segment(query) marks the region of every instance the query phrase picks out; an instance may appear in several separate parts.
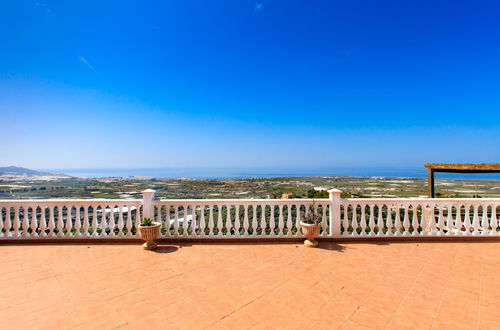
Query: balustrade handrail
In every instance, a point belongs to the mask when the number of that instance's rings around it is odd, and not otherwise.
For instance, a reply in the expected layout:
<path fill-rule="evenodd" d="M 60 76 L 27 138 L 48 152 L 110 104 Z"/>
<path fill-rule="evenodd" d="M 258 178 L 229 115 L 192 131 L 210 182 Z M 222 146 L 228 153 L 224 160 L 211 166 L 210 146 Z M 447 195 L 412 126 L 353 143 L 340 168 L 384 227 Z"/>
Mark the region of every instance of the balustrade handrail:
<path fill-rule="evenodd" d="M 265 204 L 283 204 L 306 203 L 322 203 L 329 202 L 329 199 L 321 199 L 316 199 L 165 199 L 153 200 L 153 203 L 158 204 L 166 203 L 173 204 L 256 204 L 260 203 Z"/>
<path fill-rule="evenodd" d="M 483 201 L 488 202 L 500 202 L 500 198 L 412 198 L 414 197 L 404 198 L 396 197 L 394 198 L 342 198 L 341 201 L 346 202 L 352 201 L 353 202 L 370 202 L 374 203 L 379 202 L 390 202 L 394 201 L 415 202 L 427 203 L 428 202 L 475 202 L 479 203 Z"/>

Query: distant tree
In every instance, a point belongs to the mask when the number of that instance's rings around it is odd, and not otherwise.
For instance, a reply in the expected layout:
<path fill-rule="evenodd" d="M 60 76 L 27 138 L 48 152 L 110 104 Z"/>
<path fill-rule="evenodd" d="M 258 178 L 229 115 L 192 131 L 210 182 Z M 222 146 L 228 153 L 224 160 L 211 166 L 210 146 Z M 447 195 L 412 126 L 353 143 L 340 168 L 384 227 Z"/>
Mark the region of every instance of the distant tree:
<path fill-rule="evenodd" d="M 329 197 L 329 193 L 325 190 L 322 190 L 318 191 L 314 189 L 309 189 L 311 190 L 308 190 L 306 195 L 308 199 L 309 198 L 327 198 Z"/>

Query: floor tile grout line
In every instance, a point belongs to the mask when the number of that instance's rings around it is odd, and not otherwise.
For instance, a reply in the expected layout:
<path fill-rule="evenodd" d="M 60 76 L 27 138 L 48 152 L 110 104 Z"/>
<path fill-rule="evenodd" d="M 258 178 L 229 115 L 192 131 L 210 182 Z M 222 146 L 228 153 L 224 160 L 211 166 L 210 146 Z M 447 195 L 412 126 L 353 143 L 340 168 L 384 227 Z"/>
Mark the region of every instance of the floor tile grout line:
<path fill-rule="evenodd" d="M 479 296 L 477 316 L 478 323 L 477 324 L 477 329 L 480 329 L 481 311 L 482 291 L 483 283 L 482 284 L 483 272 L 483 250 L 481 250 L 480 262 L 480 266 L 479 285 Z"/>
<path fill-rule="evenodd" d="M 410 291 L 414 286 L 416 281 L 420 276 L 422 274 L 426 264 L 429 262 L 430 258 L 430 256 L 428 256 L 426 260 L 425 264 L 423 264 L 418 274 L 412 284 L 408 289 L 404 297 L 398 306 L 390 319 L 389 323 L 386 325 L 385 329 L 386 329 L 390 326 L 394 319 L 394 317 L 400 309 L 404 302 L 408 298 L 408 294 Z"/>
<path fill-rule="evenodd" d="M 453 258 L 453 260 L 452 265 L 447 279 L 445 283 L 446 283 L 443 294 L 442 295 L 439 303 L 438 308 L 436 312 L 436 317 L 435 317 L 430 329 L 434 329 L 439 313 L 440 312 L 442 303 L 444 299 L 445 295 L 447 291 L 447 284 L 450 280 L 453 269 L 455 267 L 456 261 L 459 251 L 459 250 L 457 247 Z"/>

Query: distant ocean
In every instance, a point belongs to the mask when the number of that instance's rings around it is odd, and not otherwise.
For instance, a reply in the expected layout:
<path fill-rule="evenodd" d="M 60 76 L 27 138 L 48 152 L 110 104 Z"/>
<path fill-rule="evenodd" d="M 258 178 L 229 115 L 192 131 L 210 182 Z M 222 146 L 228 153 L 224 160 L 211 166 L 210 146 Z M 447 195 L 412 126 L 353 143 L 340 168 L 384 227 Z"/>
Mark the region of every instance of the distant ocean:
<path fill-rule="evenodd" d="M 408 177 L 423 178 L 427 177 L 427 169 L 423 167 L 421 168 L 397 168 L 393 169 L 385 168 L 329 168 L 307 169 L 276 169 L 272 170 L 266 169 L 222 168 L 129 168 L 63 169 L 42 169 L 45 171 L 60 173 L 64 173 L 72 176 L 86 178 L 120 177 L 123 178 L 158 178 L 163 179 L 186 178 L 209 179 L 278 177 L 331 176 L 379 177 Z M 500 173 L 463 174 L 457 173 L 436 173 L 436 178 L 477 179 L 500 179 Z"/>

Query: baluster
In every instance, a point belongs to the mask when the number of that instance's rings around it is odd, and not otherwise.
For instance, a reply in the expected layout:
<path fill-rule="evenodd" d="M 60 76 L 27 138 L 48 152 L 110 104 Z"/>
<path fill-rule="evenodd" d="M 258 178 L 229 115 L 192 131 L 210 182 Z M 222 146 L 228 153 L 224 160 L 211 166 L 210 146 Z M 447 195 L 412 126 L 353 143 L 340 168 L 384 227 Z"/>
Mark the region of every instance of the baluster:
<path fill-rule="evenodd" d="M 321 236 L 327 236 L 329 235 L 328 230 L 328 225 L 327 208 L 327 204 L 321 204 L 322 208 L 322 216 L 321 223 L 322 231 Z"/>
<path fill-rule="evenodd" d="M 270 235 L 272 236 L 276 236 L 275 229 L 276 224 L 275 221 L 275 205 L 270 205 Z"/>
<path fill-rule="evenodd" d="M 55 224 L 54 214 L 55 210 L 54 206 L 50 206 L 49 209 L 49 218 L 48 227 L 49 231 L 47 236 L 49 237 L 53 237 L 54 236 Z"/>
<path fill-rule="evenodd" d="M 175 205 L 174 208 L 174 237 L 178 237 L 179 235 L 179 206 Z"/>
<path fill-rule="evenodd" d="M 362 229 L 360 236 L 366 236 L 367 233 L 366 232 L 367 226 L 365 210 L 365 205 L 358 205 L 360 206 L 361 214 L 361 218 L 360 225 Z M 357 210 L 357 207 L 356 208 Z"/>
<path fill-rule="evenodd" d="M 214 222 L 213 205 L 209 205 L 209 222 L 208 226 L 209 230 L 208 236 L 211 237 L 215 236 L 214 229 Z"/>
<path fill-rule="evenodd" d="M 280 236 L 284 236 L 284 222 L 283 209 L 283 205 L 281 204 L 277 207 L 279 208 L 278 223 L 278 231 L 277 235 Z"/>
<path fill-rule="evenodd" d="M 84 207 L 83 224 L 83 236 L 88 237 L 90 236 L 89 229 L 90 226 L 89 221 L 89 205 L 85 205 Z"/>
<path fill-rule="evenodd" d="M 407 205 L 401 204 L 401 206 L 399 205 L 396 206 L 396 212 L 400 222 L 398 230 L 399 234 L 401 234 L 405 236 L 410 234 L 410 228 L 409 211 L 410 205 Z M 404 211 L 403 222 L 401 226 L 400 211 L 400 207 L 404 207 Z M 413 205 L 411 206 L 413 210 L 413 211 L 417 208 L 415 207 L 417 206 Z M 401 233 L 401 228 L 403 231 L 403 233 Z"/>
<path fill-rule="evenodd" d="M 231 220 L 231 207 L 230 205 L 226 205 L 226 235 L 231 236 L 235 235 L 232 232 L 234 227 Z"/>
<path fill-rule="evenodd" d="M 343 206 L 343 210 L 344 212 L 341 224 L 341 231 L 343 227 L 343 230 L 342 235 L 348 236 L 350 235 L 349 230 L 349 225 L 348 212 L 349 206 L 348 204 L 344 204 Z"/>
<path fill-rule="evenodd" d="M 92 220 L 92 226 L 91 224 L 92 230 L 92 237 L 97 237 L 98 235 L 98 230 L 97 230 L 99 226 L 98 223 L 98 215 L 97 211 L 98 205 L 93 205 L 92 207 L 93 211 Z"/>
<path fill-rule="evenodd" d="M 36 237 L 38 236 L 37 229 L 38 229 L 37 210 L 38 207 L 35 205 L 36 206 L 32 206 L 32 215 L 30 228 L 31 230 L 31 236 Z"/>
<path fill-rule="evenodd" d="M 236 236 L 240 236 L 240 206 L 238 205 L 234 205 L 235 212 L 234 227 L 234 231 Z"/>
<path fill-rule="evenodd" d="M 124 229 L 123 210 L 123 206 L 121 203 L 118 207 L 118 225 L 117 223 L 118 229 L 118 237 L 123 237 L 124 235 Z M 160 230 L 160 234 L 161 236 L 161 232 Z"/>
<path fill-rule="evenodd" d="M 28 231 L 29 227 L 28 214 L 28 208 L 29 207 L 25 206 L 23 208 L 23 212 L 22 229 L 21 236 L 25 237 L 25 236 L 29 235 Z"/>
<path fill-rule="evenodd" d="M 128 237 L 132 237 L 132 229 L 133 225 L 132 218 L 132 205 L 128 205 L 127 208 L 127 216 L 126 225 L 127 231 L 126 236 Z"/>
<path fill-rule="evenodd" d="M 267 225 L 266 220 L 266 214 L 265 216 L 266 209 L 266 205 L 261 205 L 261 224 L 260 222 L 261 234 L 262 236 L 266 236 L 267 235 L 266 230 Z"/>
<path fill-rule="evenodd" d="M 171 211 L 171 205 L 166 205 L 165 208 L 166 213 L 165 216 L 165 226 L 166 230 L 165 235 L 166 237 L 170 237 L 172 236 L 171 231 L 171 226 L 172 228 L 170 215 Z"/>
<path fill-rule="evenodd" d="M 189 223 L 188 215 L 189 211 L 189 207 L 188 205 L 184 205 L 183 208 L 184 208 L 183 217 L 183 232 L 182 236 L 185 237 L 189 236 L 188 235 Z"/>
<path fill-rule="evenodd" d="M 3 214 L 3 210 L 4 208 L 0 206 L 0 237 L 5 237 L 8 232 L 8 231 L 4 226 Z M 3 232 L 3 231 L 4 227 L 6 231 L 5 236 Z M 6 210 L 6 214 L 7 212 L 7 208 L 5 208 Z"/>
<path fill-rule="evenodd" d="M 369 220 L 369 227 L 370 229 L 368 234 L 369 236 L 373 236 L 376 234 L 375 231 L 375 224 L 374 209 L 374 205 L 372 204 L 370 205 L 369 206 L 370 213 Z"/>
<path fill-rule="evenodd" d="M 67 212 L 66 219 L 65 227 L 66 231 L 66 236 L 70 237 L 73 236 L 71 232 L 73 227 L 72 218 L 72 206 L 66 207 Z"/>
<path fill-rule="evenodd" d="M 429 236 L 434 236 L 436 231 L 435 209 L 436 205 L 427 205 L 426 210 L 428 217 L 424 219 L 423 215 L 421 221 L 423 228 L 424 222 L 426 227 L 426 228 L 430 228 L 426 234 Z M 422 236 L 424 233 L 424 231 L 422 231 Z"/>
<path fill-rule="evenodd" d="M 205 235 L 206 237 L 205 229 L 206 231 L 205 213 L 205 205 L 200 205 L 200 225 L 199 223 L 200 231 L 200 235 L 204 237 Z"/>
<path fill-rule="evenodd" d="M 162 205 L 160 204 L 156 205 L 154 205 L 153 208 L 157 210 L 157 214 L 156 221 L 157 222 L 160 224 L 159 238 L 163 237 L 163 230 L 162 213 Z"/>
<path fill-rule="evenodd" d="M 452 235 L 451 234 L 453 227 L 453 204 L 448 204 L 448 215 L 446 218 L 446 236 Z M 456 208 L 455 209 L 456 211 Z"/>
<path fill-rule="evenodd" d="M 12 234 L 17 237 L 21 236 L 20 232 L 20 228 L 19 211 L 20 207 L 14 207 L 14 215 L 13 226 L 12 226 L 14 233 Z"/>
<path fill-rule="evenodd" d="M 394 224 L 393 226 L 394 230 L 393 236 L 401 236 L 402 234 L 401 230 L 402 226 L 400 211 L 400 209 L 399 205 L 395 204 L 396 212 L 395 211 Z M 392 223 L 392 206 L 391 204 L 387 204 L 387 213 L 388 223 Z M 405 213 L 407 217 L 407 213 L 408 215 L 407 207 L 405 207 Z"/>
<path fill-rule="evenodd" d="M 482 230 L 480 234 L 482 235 L 486 235 L 489 234 L 489 229 L 488 212 L 488 207 L 487 203 L 485 206 L 483 203 L 482 209 L 481 228 Z"/>
<path fill-rule="evenodd" d="M 284 230 L 284 235 L 287 236 L 292 236 L 292 210 L 292 206 L 293 205 L 289 204 L 287 206 L 287 210 L 286 229 L 286 235 Z"/>
<path fill-rule="evenodd" d="M 491 229 L 490 235 L 499 235 L 499 232 L 497 231 L 498 225 L 498 220 L 496 214 L 496 210 L 498 206 L 499 205 L 492 204 L 491 209 L 491 215 L 490 222 L 492 230 Z"/>
<path fill-rule="evenodd" d="M 455 232 L 454 234 L 458 236 L 459 235 L 461 235 L 461 229 L 463 225 L 463 223 L 461 217 L 461 213 L 462 207 L 461 205 L 457 205 L 456 210 L 455 224 L 454 229 L 455 227 Z"/>
<path fill-rule="evenodd" d="M 72 235 L 71 230 L 73 226 L 71 214 L 71 211 L 72 207 L 70 206 L 66 206 L 66 221 L 64 221 L 64 205 L 63 208 L 63 220 L 64 224 L 63 228 L 63 232 L 66 231 L 64 234 L 64 236 L 66 236 L 71 237 Z"/>
<path fill-rule="evenodd" d="M 465 213 L 464 222 L 463 226 L 465 227 L 465 231 L 462 232 L 463 235 L 469 235 L 471 234 L 470 229 L 471 229 L 470 210 L 470 205 L 465 205 Z"/>
<path fill-rule="evenodd" d="M 352 225 L 353 229 L 352 235 L 356 236 L 360 235 L 359 233 L 358 235 L 358 230 L 357 211 L 357 204 L 351 204 L 352 212 L 351 227 Z M 360 234 L 362 235 L 362 233 Z"/>
<path fill-rule="evenodd" d="M 444 206 L 445 205 L 441 204 L 437 207 L 439 208 L 438 219 L 437 229 L 435 232 L 435 234 L 440 236 L 443 235 L 444 219 L 443 220 L 444 216 L 443 211 Z M 449 213 L 449 210 L 448 211 Z"/>
<path fill-rule="evenodd" d="M 65 206 L 59 205 L 57 207 L 58 211 L 57 226 L 56 224 L 57 234 L 58 237 L 62 237 L 64 235 L 63 230 L 63 222 L 64 224 L 63 217 L 63 207 Z"/>
<path fill-rule="evenodd" d="M 313 206 L 311 207 L 313 214 L 313 215 L 318 216 L 318 205 L 313 203 Z"/>
<path fill-rule="evenodd" d="M 478 233 L 479 227 L 479 222 L 478 207 L 479 207 L 477 204 L 473 206 L 474 213 L 473 216 L 472 227 L 473 231 L 471 234 L 470 232 L 467 234 L 470 234 L 474 236 L 476 236 L 480 233 Z"/>
<path fill-rule="evenodd" d="M 252 213 L 253 211 L 252 220 L 252 234 L 253 236 L 257 236 L 258 221 L 257 216 L 257 206 L 255 203 L 252 207 Z"/>
<path fill-rule="evenodd" d="M 192 215 L 191 222 L 191 234 L 194 238 L 197 234 L 197 231 L 199 226 L 198 223 L 197 218 L 196 207 L 197 209 L 196 205 L 191 205 L 191 211 Z"/>
<path fill-rule="evenodd" d="M 350 236 L 357 235 L 356 231 L 355 226 L 353 222 L 353 216 L 349 217 L 349 213 L 351 209 L 352 214 L 354 214 L 351 204 L 346 204 L 344 207 L 344 217 L 345 227 L 344 234 Z"/>
<path fill-rule="evenodd" d="M 107 226 L 106 217 L 106 205 L 101 205 L 101 219 L 100 228 L 101 230 L 100 237 L 106 237 L 107 235 L 106 230 Z"/>
<path fill-rule="evenodd" d="M 197 215 L 196 208 L 197 208 L 196 205 L 192 205 L 190 206 L 191 210 L 191 222 L 190 220 L 191 233 L 188 232 L 188 236 L 193 236 L 195 238 L 198 227 Z"/>
<path fill-rule="evenodd" d="M 396 236 L 398 235 L 396 225 L 396 220 L 401 221 L 398 219 L 400 218 L 395 216 L 394 221 L 392 218 L 392 212 L 391 205 L 389 204 L 382 204 L 380 207 L 382 212 L 382 216 L 383 216 L 383 209 L 385 205 L 386 211 L 386 216 L 385 221 L 382 217 L 382 224 L 385 222 L 385 225 L 387 229 L 387 233 L 386 235 L 392 236 Z"/>
<path fill-rule="evenodd" d="M 9 237 L 12 235 L 11 228 L 12 227 L 11 208 L 10 206 L 6 207 L 5 208 L 5 215 L 4 226 L 5 232 L 4 236 Z"/>
<path fill-rule="evenodd" d="M 223 235 L 223 227 L 224 225 L 222 219 L 222 208 L 223 206 L 219 204 L 217 207 L 218 211 L 217 229 L 218 231 L 217 235 L 220 237 L 224 236 Z"/>
<path fill-rule="evenodd" d="M 115 205 L 110 205 L 109 219 L 108 224 L 109 232 L 108 236 L 115 237 L 116 235 L 115 231 L 116 227 L 115 215 L 114 208 L 115 210 Z"/>
<path fill-rule="evenodd" d="M 396 215 L 394 218 L 394 236 L 397 236 L 408 235 L 410 226 L 410 217 L 408 213 L 408 209 L 411 205 L 403 204 L 395 204 L 396 211 Z M 387 205 L 387 213 L 390 214 L 392 213 L 392 209 L 390 205 Z M 403 207 L 404 208 L 403 213 L 403 223 L 401 223 L 401 207 Z M 403 227 L 405 233 L 401 233 L 401 227 Z"/>
<path fill-rule="evenodd" d="M 244 236 L 248 236 L 249 234 L 249 225 L 248 208 L 248 204 L 245 204 L 244 207 L 244 211 L 243 228 L 244 229 L 243 234 Z"/>
<path fill-rule="evenodd" d="M 414 205 L 413 208 L 411 224 L 409 227 L 405 226 L 405 228 L 408 228 L 408 234 L 415 236 L 419 235 L 419 221 L 418 210 L 418 206 Z M 421 208 L 421 214 L 422 234 L 424 235 L 428 229 L 425 218 L 425 213 L 427 208 L 422 203 Z M 410 228 L 412 228 L 412 231 L 410 231 Z"/>
<path fill-rule="evenodd" d="M 191 208 L 192 217 L 191 222 L 191 236 L 193 236 L 193 237 L 197 236 L 198 227 L 199 227 L 197 218 L 197 214 L 196 209 L 198 208 L 194 205 L 192 205 Z"/>
<path fill-rule="evenodd" d="M 301 233 L 300 224 L 300 205 L 294 204 L 296 213 L 296 217 L 293 219 L 292 217 L 292 227 L 291 231 L 293 228 L 294 225 L 296 230 L 294 237 L 295 236 L 299 236 L 303 233 Z"/>
<path fill-rule="evenodd" d="M 141 215 L 141 205 L 137 205 L 136 210 L 135 229 L 136 227 L 136 236 L 139 236 L 139 229 L 138 229 L 141 223 L 142 217 L 144 215 Z"/>
<path fill-rule="evenodd" d="M 75 225 L 74 225 L 76 232 L 75 231 L 75 236 L 82 236 L 80 229 L 81 229 L 81 217 L 80 210 L 81 206 L 79 205 L 78 205 L 74 207 L 76 207 L 75 218 Z"/>
<path fill-rule="evenodd" d="M 390 228 L 388 223 L 387 227 L 388 229 L 387 233 L 384 234 L 383 230 L 384 230 L 383 210 L 383 205 L 377 205 L 378 210 L 377 223 L 378 231 L 377 236 L 391 235 L 392 233 L 391 229 Z"/>

